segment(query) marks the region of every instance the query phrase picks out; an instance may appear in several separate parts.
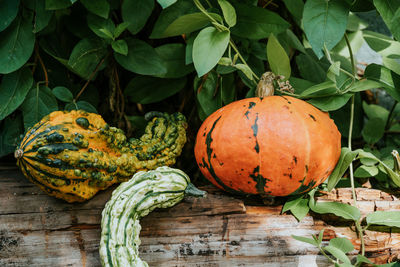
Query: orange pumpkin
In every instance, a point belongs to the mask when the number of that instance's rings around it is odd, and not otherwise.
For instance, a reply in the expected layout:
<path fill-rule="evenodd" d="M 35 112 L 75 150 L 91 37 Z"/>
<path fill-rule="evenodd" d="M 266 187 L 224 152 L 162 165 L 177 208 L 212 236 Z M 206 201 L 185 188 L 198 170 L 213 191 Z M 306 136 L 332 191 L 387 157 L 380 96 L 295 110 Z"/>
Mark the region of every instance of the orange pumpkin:
<path fill-rule="evenodd" d="M 274 196 L 286 196 L 305 192 L 321 184 L 331 173 L 336 165 L 341 153 L 341 135 L 336 126 L 327 113 L 323 112 L 304 101 L 288 96 L 269 96 L 264 98 L 257 97 L 240 100 L 223 107 L 212 114 L 205 120 L 198 132 L 195 147 L 195 157 L 201 171 L 205 177 L 218 187 L 230 192 L 239 192 L 249 194 L 260 194 Z"/>

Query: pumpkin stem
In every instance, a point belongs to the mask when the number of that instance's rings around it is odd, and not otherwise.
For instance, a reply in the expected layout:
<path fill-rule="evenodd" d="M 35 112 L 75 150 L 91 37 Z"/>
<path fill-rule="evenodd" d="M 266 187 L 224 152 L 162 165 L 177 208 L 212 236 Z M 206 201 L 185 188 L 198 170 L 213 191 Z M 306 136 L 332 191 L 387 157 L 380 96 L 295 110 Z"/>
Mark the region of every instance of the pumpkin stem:
<path fill-rule="evenodd" d="M 392 154 L 394 161 L 394 171 L 395 173 L 400 174 L 400 158 L 399 154 L 397 150 L 393 150 L 391 154 Z"/>
<path fill-rule="evenodd" d="M 17 149 L 16 151 L 15 149 L 14 156 L 17 160 L 18 159 L 22 158 L 24 153 L 25 152 L 21 149 Z"/>
<path fill-rule="evenodd" d="M 270 96 L 274 95 L 275 87 L 279 91 L 284 91 L 288 92 L 293 93 L 294 91 L 293 87 L 290 85 L 289 81 L 284 81 L 285 77 L 281 75 L 275 75 L 274 73 L 270 72 L 265 72 L 261 77 L 257 86 L 256 91 L 256 96 L 261 98 Z"/>
<path fill-rule="evenodd" d="M 200 190 L 197 188 L 191 183 L 189 183 L 185 190 L 185 194 L 188 196 L 201 197 L 205 197 L 207 193 L 206 191 Z"/>

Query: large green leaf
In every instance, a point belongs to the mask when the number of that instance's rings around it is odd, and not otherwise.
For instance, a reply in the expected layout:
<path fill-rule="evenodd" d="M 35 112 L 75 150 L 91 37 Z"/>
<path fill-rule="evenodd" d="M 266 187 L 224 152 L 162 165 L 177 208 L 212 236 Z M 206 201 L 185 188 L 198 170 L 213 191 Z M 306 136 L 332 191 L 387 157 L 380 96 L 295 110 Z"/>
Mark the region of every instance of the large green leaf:
<path fill-rule="evenodd" d="M 28 68 L 23 68 L 15 72 L 5 75 L 4 76 L 0 85 L 0 121 L 10 114 L 21 105 L 33 84 L 33 78 L 31 72 Z"/>
<path fill-rule="evenodd" d="M 208 72 L 217 65 L 218 62 L 226 50 L 229 43 L 230 37 L 229 31 L 225 31 L 219 32 L 216 28 L 212 27 L 207 27 L 200 32 L 194 41 L 193 46 L 193 51 L 192 53 L 194 65 L 199 77 L 202 76 Z"/>
<path fill-rule="evenodd" d="M 168 71 L 164 74 L 158 77 L 165 78 L 178 78 L 182 77 L 186 75 L 194 70 L 193 64 L 185 65 L 185 47 L 183 44 L 175 43 L 166 44 L 155 48 L 156 51 L 163 60 Z"/>
<path fill-rule="evenodd" d="M 84 110 L 91 113 L 98 113 L 96 109 L 91 103 L 84 101 L 78 101 L 75 103 L 69 103 L 65 106 L 65 110 Z"/>
<path fill-rule="evenodd" d="M 132 102 L 144 104 L 148 104 L 158 102 L 177 93 L 184 87 L 186 83 L 186 79 L 185 77 L 177 79 L 166 79 L 156 78 L 145 76 L 137 76 L 130 81 L 125 89 L 124 93 Z"/>
<path fill-rule="evenodd" d="M 222 101 L 221 97 L 220 90 L 216 91 L 218 82 L 218 76 L 215 71 L 211 71 L 205 76 L 201 78 L 196 77 L 194 80 L 194 86 L 195 93 L 199 106 L 200 119 L 203 120 L 211 114 L 222 106 Z"/>
<path fill-rule="evenodd" d="M 219 4 L 222 10 L 224 18 L 227 24 L 231 27 L 235 26 L 237 19 L 236 12 L 233 6 L 226 0 L 218 0 L 218 4 Z"/>
<path fill-rule="evenodd" d="M 367 79 L 379 82 L 382 86 L 395 100 L 400 102 L 400 92 L 398 89 L 400 86 L 400 75 L 399 75 L 387 68 L 383 66 L 376 64 L 371 64 L 367 66 L 367 67 L 364 74 Z"/>
<path fill-rule="evenodd" d="M 372 49 L 377 52 L 384 57 L 399 56 L 400 50 L 400 42 L 394 40 L 385 35 L 378 33 L 370 31 L 363 31 L 363 38 Z"/>
<path fill-rule="evenodd" d="M 301 196 L 293 199 L 289 199 L 284 205 L 282 209 L 282 213 L 289 211 L 300 221 L 306 216 L 309 211 L 308 201 L 309 200 L 302 197 L 304 196 Z"/>
<path fill-rule="evenodd" d="M 89 13 L 87 17 L 87 23 L 89 28 L 98 36 L 105 39 L 114 39 L 115 26 L 112 20 L 110 19 L 105 19 L 96 15 Z"/>
<path fill-rule="evenodd" d="M 39 32 L 45 28 L 49 23 L 52 17 L 54 12 L 49 10 L 45 10 L 45 0 L 35 0 L 35 15 L 33 27 L 33 32 L 35 33 Z"/>
<path fill-rule="evenodd" d="M 45 8 L 48 10 L 55 10 L 67 8 L 72 5 L 73 1 L 72 3 L 70 0 L 45 0 Z"/>
<path fill-rule="evenodd" d="M 161 12 L 156 21 L 150 37 L 154 39 L 161 38 L 165 38 L 164 33 L 170 24 L 183 15 L 198 12 L 198 10 L 192 1 L 177 1 L 177 2 L 165 9 Z"/>
<path fill-rule="evenodd" d="M 0 44 L 0 73 L 4 74 L 12 72 L 20 68 L 27 62 L 31 55 L 33 51 L 35 41 L 35 37 L 31 21 L 22 18 L 22 16 L 18 16 L 8 28 L 1 33 Z"/>
<path fill-rule="evenodd" d="M 341 154 L 338 162 L 335 168 L 331 174 L 328 179 L 328 183 L 327 185 L 328 191 L 330 191 L 335 187 L 346 171 L 350 165 L 357 155 L 358 153 L 354 151 L 352 151 L 348 148 L 346 147 L 342 147 L 341 152 Z"/>
<path fill-rule="evenodd" d="M 277 75 L 281 75 L 285 77 L 285 80 L 289 79 L 291 74 L 291 70 L 290 61 L 288 55 L 287 55 L 285 50 L 273 34 L 271 34 L 268 40 L 267 47 L 267 51 L 268 61 L 271 69 L 273 73 Z"/>
<path fill-rule="evenodd" d="M 301 25 L 300 21 L 302 20 L 304 5 L 304 4 L 303 0 L 283 0 L 283 3 L 284 1 L 286 7 L 292 15 L 296 20 L 297 25 Z"/>
<path fill-rule="evenodd" d="M 330 213 L 348 220 L 358 221 L 360 219 L 361 215 L 360 210 L 357 208 L 353 206 L 347 204 L 336 202 L 315 202 L 314 198 L 310 198 L 310 206 L 311 210 L 317 213 L 321 214 L 325 214 Z"/>
<path fill-rule="evenodd" d="M 400 212 L 398 211 L 376 211 L 373 213 L 371 213 L 367 215 L 366 220 L 368 224 L 372 224 L 383 225 L 391 227 L 396 227 L 400 228 Z"/>
<path fill-rule="evenodd" d="M 351 263 L 350 259 L 348 258 L 344 252 L 337 248 L 330 245 L 327 246 L 323 248 L 323 249 L 328 252 L 336 258 L 338 259 L 349 266 L 349 265 L 352 266 Z"/>
<path fill-rule="evenodd" d="M 352 95 L 353 94 L 346 94 L 333 96 L 317 98 L 314 98 L 308 101 L 311 104 L 315 106 L 324 111 L 331 111 L 336 110 L 342 107 L 348 102 Z"/>
<path fill-rule="evenodd" d="M 108 14 L 110 9 L 110 5 L 107 0 L 95 0 L 97 1 L 89 0 L 81 0 L 81 3 L 91 12 L 106 19 L 107 17 L 108 19 Z"/>
<path fill-rule="evenodd" d="M 121 9 L 123 21 L 129 23 L 128 30 L 133 34 L 137 33 L 143 28 L 151 14 L 154 7 L 154 0 L 139 0 L 141 1 L 133 0 L 124 0 Z"/>
<path fill-rule="evenodd" d="M 55 97 L 49 88 L 45 86 L 36 86 L 31 89 L 28 94 L 25 100 L 21 106 L 21 108 L 23 115 L 24 124 L 25 130 L 32 126 L 39 121 L 46 115 L 58 109 L 57 101 Z"/>
<path fill-rule="evenodd" d="M 297 66 L 302 66 L 299 69 L 302 78 L 315 83 L 321 83 L 325 81 L 326 80 L 326 76 L 327 70 L 329 66 L 325 66 L 322 62 L 318 60 L 310 48 L 309 50 L 306 50 L 306 54 L 299 54 L 296 58 L 296 62 Z"/>
<path fill-rule="evenodd" d="M 56 86 L 58 87 L 53 88 L 52 92 L 55 97 L 60 100 L 64 102 L 72 102 L 73 100 L 73 95 L 69 89 L 63 86 Z"/>
<path fill-rule="evenodd" d="M 18 11 L 19 4 L 20 0 L 0 0 L 0 32 L 7 28 L 10 25 L 17 15 Z"/>
<path fill-rule="evenodd" d="M 91 74 L 96 68 L 97 66 L 106 55 L 107 51 L 105 43 L 101 39 L 95 38 L 85 38 L 78 42 L 72 51 L 72 52 L 68 61 L 68 65 L 78 74 L 83 78 L 88 79 Z"/>
<path fill-rule="evenodd" d="M 234 6 L 237 13 L 237 22 L 236 26 L 231 29 L 233 34 L 244 38 L 253 39 L 261 39 L 269 37 L 271 33 L 278 34 L 285 31 L 290 25 L 290 24 L 278 15 L 278 14 L 263 8 L 238 3 L 234 3 Z"/>
<path fill-rule="evenodd" d="M 121 54 L 114 53 L 114 57 L 119 64 L 126 69 L 132 72 L 144 75 L 163 75 L 167 73 L 167 69 L 165 65 L 164 61 L 156 51 L 155 49 L 145 42 L 137 39 L 131 38 L 124 39 L 126 40 L 128 47 L 128 54 L 125 56 Z"/>
<path fill-rule="evenodd" d="M 187 34 L 203 28 L 209 24 L 210 24 L 210 20 L 207 16 L 200 12 L 188 14 L 181 16 L 172 22 L 165 30 L 162 34 L 162 37 L 166 37 L 177 36 L 183 34 Z M 210 16 L 215 18 L 220 19 L 219 15 L 210 12 Z"/>
<path fill-rule="evenodd" d="M 178 1 L 176 0 L 157 0 L 157 1 L 162 7 L 164 9 L 172 5 Z"/>
<path fill-rule="evenodd" d="M 323 0 L 309 0 L 305 3 L 303 15 L 304 31 L 311 45 L 313 50 L 320 59 L 324 55 L 323 51 L 324 45 L 329 50 L 333 48 L 342 38 L 346 29 L 348 16 L 350 7 L 346 1 L 342 0 L 329 1 Z"/>
<path fill-rule="evenodd" d="M 400 40 L 400 29 L 398 28 L 399 24 L 398 23 L 399 15 L 398 11 L 400 10 L 400 0 L 373 0 L 374 4 L 377 10 L 390 30 L 394 37 L 398 40 Z"/>
<path fill-rule="evenodd" d="M 369 120 L 368 120 L 364 127 L 362 131 L 362 135 L 365 141 L 369 144 L 374 144 L 380 140 L 383 137 L 385 129 L 386 122 L 384 119 L 380 118 L 373 118 Z"/>
<path fill-rule="evenodd" d="M 338 249 L 339 249 L 345 253 L 348 253 L 354 250 L 354 247 L 350 240 L 346 238 L 342 238 L 339 237 L 335 238 L 334 238 L 329 241 L 329 246 L 335 247 Z"/>
<path fill-rule="evenodd" d="M 15 149 L 17 145 L 18 140 L 20 136 L 23 132 L 23 127 L 22 118 L 20 114 L 19 114 L 15 117 L 11 118 L 11 116 L 6 118 L 3 122 L 2 125 L 0 123 L 0 157 L 4 156 L 13 152 Z"/>

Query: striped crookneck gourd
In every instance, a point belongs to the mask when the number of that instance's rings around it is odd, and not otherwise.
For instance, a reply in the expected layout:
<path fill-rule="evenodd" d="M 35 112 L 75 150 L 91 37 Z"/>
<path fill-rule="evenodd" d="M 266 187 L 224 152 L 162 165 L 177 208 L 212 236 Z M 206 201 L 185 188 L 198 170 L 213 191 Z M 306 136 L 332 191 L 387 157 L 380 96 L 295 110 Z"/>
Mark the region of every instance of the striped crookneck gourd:
<path fill-rule="evenodd" d="M 127 139 L 122 130 L 108 125 L 100 115 L 79 110 L 77 111 L 57 111 L 46 116 L 29 130 L 15 152 L 17 163 L 27 178 L 48 194 L 65 200 L 69 202 L 84 201 L 94 196 L 98 191 L 106 188 L 113 184 L 128 180 L 136 171 L 154 169 L 160 166 L 166 166 L 174 164 L 177 156 L 179 156 L 186 141 L 186 130 L 187 124 L 185 118 L 181 113 L 170 114 L 155 112 L 150 113 L 149 122 L 142 137 L 138 139 Z"/>
<path fill-rule="evenodd" d="M 114 191 L 111 198 L 107 203 L 102 213 L 102 220 L 101 225 L 102 231 L 99 251 L 102 265 L 107 267 L 116 266 L 128 267 L 133 266 L 137 267 L 144 266 L 148 266 L 148 264 L 140 259 L 138 250 L 140 243 L 139 235 L 141 228 L 139 219 L 147 215 L 156 208 L 165 208 L 172 207 L 183 199 L 185 195 L 200 196 L 204 196 L 205 192 L 199 190 L 191 184 L 188 176 L 180 170 L 168 167 L 160 167 L 155 170 L 136 173 L 131 180 L 123 183 Z"/>

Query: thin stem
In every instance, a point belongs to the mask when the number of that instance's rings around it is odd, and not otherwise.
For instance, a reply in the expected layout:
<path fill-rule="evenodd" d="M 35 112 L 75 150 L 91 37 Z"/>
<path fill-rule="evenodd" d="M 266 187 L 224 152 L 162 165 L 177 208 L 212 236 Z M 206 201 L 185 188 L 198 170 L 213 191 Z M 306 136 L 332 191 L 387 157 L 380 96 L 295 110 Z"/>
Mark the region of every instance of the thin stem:
<path fill-rule="evenodd" d="M 210 15 L 209 14 L 207 11 L 198 0 L 193 0 L 197 8 L 205 15 L 214 23 L 220 25 L 218 21 L 217 21 Z"/>
<path fill-rule="evenodd" d="M 351 151 L 352 149 L 352 135 L 354 119 L 354 113 L 355 99 L 355 95 L 353 94 L 351 98 L 350 115 L 350 121 L 348 137 L 348 147 Z M 353 165 L 351 162 L 349 168 L 350 174 L 350 180 L 352 189 L 352 193 L 355 207 L 357 204 L 354 181 Z"/>
<path fill-rule="evenodd" d="M 390 127 L 390 123 L 391 125 L 392 118 L 391 118 L 398 103 L 397 100 L 393 105 L 389 113 L 386 125 L 385 126 L 385 130 L 388 130 Z"/>
<path fill-rule="evenodd" d="M 231 38 L 229 42 L 230 45 L 234 50 L 237 54 L 240 59 L 243 63 L 244 64 L 248 66 L 251 71 L 252 76 L 258 80 L 260 79 L 251 69 L 248 65 L 244 58 L 243 58 L 235 44 Z"/>
<path fill-rule="evenodd" d="M 318 245 L 318 247 L 320 251 L 331 263 L 335 264 L 336 263 L 332 258 L 328 256 L 320 245 Z"/>
<path fill-rule="evenodd" d="M 348 86 L 350 87 L 354 84 L 356 77 L 356 70 L 355 61 L 353 53 L 350 42 L 346 33 L 345 33 L 344 37 L 347 45 L 350 57 L 352 69 L 353 76 L 352 77 L 352 83 Z"/>
<path fill-rule="evenodd" d="M 88 79 L 80 91 L 75 98 L 74 101 L 78 101 L 77 100 L 81 95 L 89 84 L 91 80 L 92 80 L 94 76 L 97 72 L 100 67 L 103 63 L 106 57 L 104 57 L 97 65 L 93 72 L 90 75 Z"/>
<path fill-rule="evenodd" d="M 39 48 L 36 42 L 35 47 L 35 53 L 38 59 L 44 74 L 45 78 L 45 84 L 47 88 L 48 86 L 49 81 L 48 77 L 48 74 L 46 68 L 42 59 L 39 53 Z"/>
<path fill-rule="evenodd" d="M 356 224 L 356 228 L 358 232 L 361 243 L 361 255 L 364 256 L 365 254 L 365 245 L 363 229 L 362 228 L 359 221 L 357 221 Z"/>

